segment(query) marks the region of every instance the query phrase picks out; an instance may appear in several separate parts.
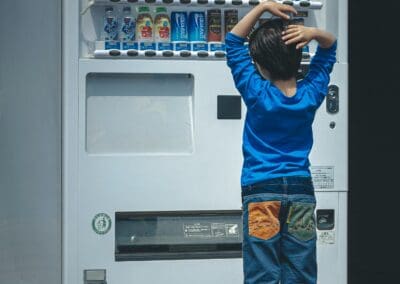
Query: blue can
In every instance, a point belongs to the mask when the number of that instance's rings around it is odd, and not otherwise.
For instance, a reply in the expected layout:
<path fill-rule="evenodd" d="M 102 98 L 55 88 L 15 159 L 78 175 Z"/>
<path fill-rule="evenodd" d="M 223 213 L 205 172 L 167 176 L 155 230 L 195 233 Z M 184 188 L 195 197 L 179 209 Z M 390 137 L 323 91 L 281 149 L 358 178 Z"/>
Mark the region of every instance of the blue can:
<path fill-rule="evenodd" d="M 207 36 L 206 21 L 205 12 L 190 12 L 189 15 L 189 40 L 192 41 L 207 41 Z"/>
<path fill-rule="evenodd" d="M 187 16 L 186 12 L 172 12 L 171 15 L 171 41 L 188 41 L 189 37 L 188 36 L 188 27 Z"/>

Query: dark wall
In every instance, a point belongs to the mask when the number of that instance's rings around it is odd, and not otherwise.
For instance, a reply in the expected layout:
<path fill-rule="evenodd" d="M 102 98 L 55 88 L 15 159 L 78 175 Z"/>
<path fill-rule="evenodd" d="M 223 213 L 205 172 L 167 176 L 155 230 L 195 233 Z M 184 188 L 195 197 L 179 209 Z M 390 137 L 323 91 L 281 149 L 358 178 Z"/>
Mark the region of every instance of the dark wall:
<path fill-rule="evenodd" d="M 397 180 L 400 175 L 400 81 L 399 62 L 400 50 L 399 41 L 400 29 L 399 20 L 400 16 L 398 4 L 394 1 L 349 0 L 349 15 L 350 29 L 349 33 L 350 47 L 349 61 L 350 65 L 350 103 L 349 107 L 350 119 L 350 176 L 349 225 L 349 284 L 388 283 L 399 283 L 395 276 L 399 272 L 397 255 L 399 248 L 400 239 L 397 234 L 398 220 L 400 216 L 399 187 Z"/>

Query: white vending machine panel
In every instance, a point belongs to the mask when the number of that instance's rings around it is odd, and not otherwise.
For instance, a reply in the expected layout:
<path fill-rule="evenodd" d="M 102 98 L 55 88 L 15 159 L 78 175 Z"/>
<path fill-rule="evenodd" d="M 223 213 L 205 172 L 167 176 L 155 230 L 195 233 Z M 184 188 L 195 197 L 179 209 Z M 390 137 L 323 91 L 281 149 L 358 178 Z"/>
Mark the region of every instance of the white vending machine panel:
<path fill-rule="evenodd" d="M 106 49 L 101 33 L 105 8 L 110 6 L 119 13 L 128 5 L 134 12 L 138 6 L 148 5 L 151 12 L 157 7 L 165 7 L 168 14 L 172 12 L 207 11 L 211 9 L 237 10 L 239 19 L 258 1 L 167 1 L 85 1 L 72 0 L 63 2 L 63 259 L 63 284 L 90 283 L 183 283 L 242 283 L 241 234 L 241 198 L 240 177 L 242 162 L 241 144 L 243 125 L 246 109 L 234 85 L 226 63 L 224 50 L 212 51 L 209 42 L 201 53 L 195 50 L 177 51 L 167 54 L 159 50 L 142 50 L 139 43 L 136 49 Z M 326 1 L 282 1 L 297 7 L 306 25 L 318 26 L 335 34 L 339 40 L 338 61 L 335 65 L 327 98 L 317 113 L 314 124 L 314 146 L 311 156 L 312 172 L 317 193 L 317 209 L 319 282 L 325 284 L 346 284 L 347 205 L 347 1 L 342 0 Z M 299 78 L 305 74 L 316 47 L 314 42 L 305 53 Z"/>

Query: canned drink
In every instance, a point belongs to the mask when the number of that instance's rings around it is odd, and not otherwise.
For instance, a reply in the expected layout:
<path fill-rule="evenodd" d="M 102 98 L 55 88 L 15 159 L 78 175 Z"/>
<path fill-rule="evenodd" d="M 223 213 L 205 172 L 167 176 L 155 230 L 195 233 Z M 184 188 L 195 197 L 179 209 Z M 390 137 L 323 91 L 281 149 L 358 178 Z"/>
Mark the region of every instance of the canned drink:
<path fill-rule="evenodd" d="M 225 29 L 225 34 L 226 34 L 232 30 L 234 26 L 238 23 L 238 10 L 234 9 L 229 9 L 231 10 L 226 10 L 224 11 Z"/>
<path fill-rule="evenodd" d="M 171 41 L 188 41 L 188 27 L 187 16 L 186 12 L 172 12 L 171 15 Z"/>
<path fill-rule="evenodd" d="M 208 22 L 207 20 L 208 26 L 208 41 L 210 42 L 214 41 L 218 42 L 222 40 L 221 11 L 220 9 L 211 9 L 213 10 L 208 10 L 208 15 L 207 13 Z"/>
<path fill-rule="evenodd" d="M 189 40 L 192 41 L 207 41 L 206 34 L 206 25 L 205 12 L 190 12 L 189 15 Z"/>

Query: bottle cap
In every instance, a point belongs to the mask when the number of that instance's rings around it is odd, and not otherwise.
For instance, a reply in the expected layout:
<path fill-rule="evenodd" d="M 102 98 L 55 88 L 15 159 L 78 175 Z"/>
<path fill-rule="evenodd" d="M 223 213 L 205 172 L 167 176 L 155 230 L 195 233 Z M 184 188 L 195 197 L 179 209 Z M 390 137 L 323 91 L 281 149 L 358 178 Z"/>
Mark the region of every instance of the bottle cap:
<path fill-rule="evenodd" d="M 156 13 L 167 13 L 167 9 L 164 7 L 156 7 Z"/>
<path fill-rule="evenodd" d="M 123 6 L 123 11 L 126 12 L 131 12 L 131 7 L 127 6 L 126 6 L 124 8 Z"/>
<path fill-rule="evenodd" d="M 106 13 L 107 12 L 115 10 L 112 8 L 114 7 L 108 6 L 106 7 L 105 8 Z"/>
<path fill-rule="evenodd" d="M 148 13 L 150 12 L 150 8 L 147 6 L 139 6 L 138 8 L 138 12 L 141 13 Z"/>

